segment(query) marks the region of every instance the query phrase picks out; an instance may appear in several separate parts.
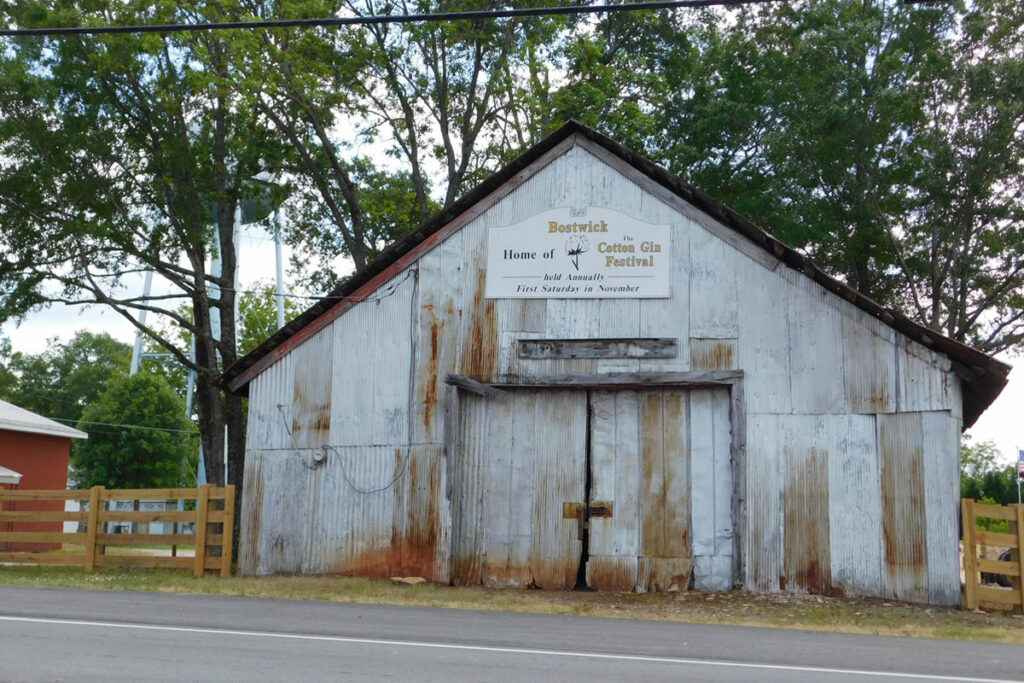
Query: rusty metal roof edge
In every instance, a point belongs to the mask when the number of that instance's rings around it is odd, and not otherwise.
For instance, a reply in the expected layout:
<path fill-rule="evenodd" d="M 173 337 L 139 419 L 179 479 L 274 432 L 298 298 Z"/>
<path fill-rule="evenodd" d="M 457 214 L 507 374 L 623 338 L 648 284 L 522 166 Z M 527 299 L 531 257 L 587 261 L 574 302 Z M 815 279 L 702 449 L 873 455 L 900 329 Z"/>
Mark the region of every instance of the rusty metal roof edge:
<path fill-rule="evenodd" d="M 361 271 L 348 278 L 333 291 L 287 324 L 254 349 L 227 368 L 217 382 L 226 388 L 232 380 L 346 297 L 414 249 L 423 241 L 487 196 L 569 136 L 576 134 L 589 140 L 632 165 L 651 179 L 761 247 L 787 265 L 901 333 L 926 347 L 947 355 L 960 366 L 981 369 L 981 373 L 958 373 L 965 382 L 964 428 L 969 427 L 1005 387 L 1011 366 L 967 345 L 945 336 L 879 304 L 847 284 L 827 274 L 803 254 L 780 241 L 754 222 L 665 169 L 610 138 L 574 120 L 570 120 L 466 194 L 462 198 L 425 221 L 411 233 L 391 244 Z M 237 388 L 237 393 L 247 393 L 247 384 Z"/>

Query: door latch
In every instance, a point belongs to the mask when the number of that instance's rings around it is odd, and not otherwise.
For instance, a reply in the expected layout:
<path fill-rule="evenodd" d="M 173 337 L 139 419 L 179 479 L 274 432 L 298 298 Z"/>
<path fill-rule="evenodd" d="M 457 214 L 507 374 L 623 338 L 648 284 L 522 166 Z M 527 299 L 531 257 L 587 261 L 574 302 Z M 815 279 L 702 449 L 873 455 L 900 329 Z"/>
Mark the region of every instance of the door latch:
<path fill-rule="evenodd" d="M 576 519 L 578 527 L 578 540 L 583 541 L 585 530 L 589 529 L 589 519 L 593 517 L 613 517 L 613 502 L 607 501 L 595 501 L 589 505 L 577 502 L 563 502 L 563 519 Z"/>

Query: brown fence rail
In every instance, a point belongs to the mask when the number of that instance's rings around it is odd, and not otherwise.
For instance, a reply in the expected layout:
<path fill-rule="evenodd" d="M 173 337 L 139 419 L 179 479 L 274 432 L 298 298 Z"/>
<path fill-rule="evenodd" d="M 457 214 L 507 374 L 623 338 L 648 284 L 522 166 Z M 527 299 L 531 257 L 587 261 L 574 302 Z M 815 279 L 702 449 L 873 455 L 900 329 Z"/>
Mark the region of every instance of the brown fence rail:
<path fill-rule="evenodd" d="M 1021 550 L 1024 546 L 1024 505 L 1015 504 L 1005 506 L 977 503 L 972 499 L 962 499 L 964 586 L 963 607 L 976 610 L 983 603 L 1013 608 L 1024 612 L 1024 585 L 1022 581 Z M 1004 548 L 1010 550 L 1010 561 L 987 559 L 979 552 L 979 546 Z M 1011 588 L 1000 588 L 982 585 L 982 572 L 990 574 L 1004 575 L 1010 579 Z M 1005 521 L 1008 533 L 977 530 L 977 518 Z"/>
<path fill-rule="evenodd" d="M 195 576 L 202 576 L 208 570 L 219 570 L 222 577 L 230 576 L 232 559 L 232 533 L 234 517 L 234 486 L 220 487 L 205 485 L 198 488 L 111 490 L 98 486 L 88 490 L 0 490 L 0 562 L 46 564 L 82 565 L 87 572 L 98 566 L 161 567 L 191 569 Z M 183 501 L 196 501 L 191 509 L 138 510 L 134 502 L 131 510 L 115 509 L 117 501 Z M 106 554 L 107 545 L 135 547 L 156 545 L 171 546 L 172 556 Z M 12 546 L 41 543 L 84 545 L 84 552 L 31 552 L 12 550 Z M 69 500 L 79 501 L 85 509 L 75 511 L 24 509 L 36 507 L 41 503 L 59 501 L 62 505 Z M 74 532 L 31 530 L 32 526 L 48 523 L 78 522 L 79 531 Z M 148 533 L 148 523 L 173 523 L 174 533 Z M 179 545 L 195 545 L 195 557 L 178 557 L 175 551 Z M 111 529 L 119 531 L 129 525 L 130 533 L 111 533 Z"/>

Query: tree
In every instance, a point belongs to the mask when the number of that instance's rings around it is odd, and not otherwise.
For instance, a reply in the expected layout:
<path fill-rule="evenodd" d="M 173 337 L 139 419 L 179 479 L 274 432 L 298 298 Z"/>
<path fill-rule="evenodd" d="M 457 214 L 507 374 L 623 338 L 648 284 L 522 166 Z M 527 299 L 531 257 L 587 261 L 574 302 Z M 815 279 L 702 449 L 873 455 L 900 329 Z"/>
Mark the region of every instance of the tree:
<path fill-rule="evenodd" d="M 140 373 L 132 376 L 118 374 L 111 378 L 102 394 L 84 410 L 79 428 L 90 432 L 90 437 L 74 453 L 71 461 L 77 486 L 84 488 L 99 485 L 113 488 L 164 488 L 190 484 L 194 481 L 195 463 L 193 459 L 195 429 L 186 417 L 183 402 L 160 376 Z"/>
<path fill-rule="evenodd" d="M 993 442 L 985 441 L 974 444 L 970 442 L 969 438 L 965 438 L 961 445 L 961 497 L 974 499 L 978 501 L 984 500 L 1003 505 L 1017 502 L 1016 471 L 1013 465 L 1000 465 L 998 461 L 999 451 Z"/>
<path fill-rule="evenodd" d="M 216 382 L 222 370 L 237 358 L 234 312 L 236 248 L 232 229 L 235 209 L 257 190 L 252 181 L 281 150 L 250 105 L 232 91 L 229 70 L 233 45 L 229 34 L 206 32 L 15 40 L 0 55 L 0 174 L 0 252 L 0 309 L 5 317 L 16 317 L 44 303 L 99 304 L 112 308 L 199 375 L 196 393 L 208 480 L 222 483 L 225 426 L 233 473 L 241 473 L 244 434 L 241 398 L 223 395 Z M 203 2 L 171 3 L 142 9 L 114 2 L 83 3 L 41 0 L 4 5 L 3 20 L 19 26 L 196 22 L 222 16 Z M 190 332 L 195 338 L 195 359 L 160 334 L 157 323 L 141 324 L 140 310 Z M 146 297 L 124 291 L 126 277 L 149 269 L 156 272 L 170 292 Z M 192 317 L 177 315 L 176 304 L 184 300 L 191 305 Z M 216 256 L 222 265 L 221 274 L 212 273 L 208 260 Z"/>
<path fill-rule="evenodd" d="M 1023 59 L 1019 49 L 1024 16 L 1002 0 L 980 0 L 965 8 L 948 5 L 918 9 L 893 1 L 843 1 L 747 8 L 731 14 L 709 11 L 695 19 L 672 14 L 654 15 L 643 21 L 612 15 L 598 23 L 593 41 L 580 41 L 571 65 L 571 80 L 556 99 L 565 115 L 578 117 L 624 139 L 806 253 L 832 273 L 872 297 L 953 338 L 992 352 L 1020 345 L 1024 332 L 1024 220 L 1021 200 L 1024 134 Z"/>
<path fill-rule="evenodd" d="M 47 417 L 69 424 L 75 424 L 80 418 L 85 407 L 96 400 L 104 389 L 110 377 L 119 372 L 128 372 L 131 350 L 129 346 L 104 333 L 98 334 L 79 329 L 69 341 L 63 342 L 55 338 L 48 341 L 45 349 L 38 354 L 10 353 L 6 369 L 12 379 L 0 393 L 0 398 Z"/>
<path fill-rule="evenodd" d="M 254 284 L 250 290 L 241 293 L 239 319 L 239 348 L 241 353 L 247 353 L 278 330 L 276 286 L 272 283 L 262 281 Z M 303 309 L 297 302 L 293 295 L 286 294 L 284 302 L 285 319 L 290 320 L 300 314 Z"/>

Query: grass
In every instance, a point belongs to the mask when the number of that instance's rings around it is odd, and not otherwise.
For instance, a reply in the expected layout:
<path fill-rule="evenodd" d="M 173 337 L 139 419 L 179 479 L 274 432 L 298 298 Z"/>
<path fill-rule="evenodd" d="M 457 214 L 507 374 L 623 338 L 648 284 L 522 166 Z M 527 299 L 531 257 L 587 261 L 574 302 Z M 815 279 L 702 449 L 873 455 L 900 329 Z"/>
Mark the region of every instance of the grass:
<path fill-rule="evenodd" d="M 696 591 L 662 594 L 643 594 L 486 589 L 481 587 L 452 587 L 425 583 L 412 585 L 386 580 L 332 576 L 214 577 L 195 578 L 181 570 L 100 568 L 90 575 L 78 567 L 11 565 L 0 567 L 0 584 L 123 590 L 415 606 L 680 621 L 695 623 L 759 626 L 869 634 L 1024 644 L 1024 618 L 1005 612 L 970 612 L 954 608 L 925 606 L 873 599 L 833 598 L 792 594 L 756 594 L 740 591 L 709 593 Z"/>

